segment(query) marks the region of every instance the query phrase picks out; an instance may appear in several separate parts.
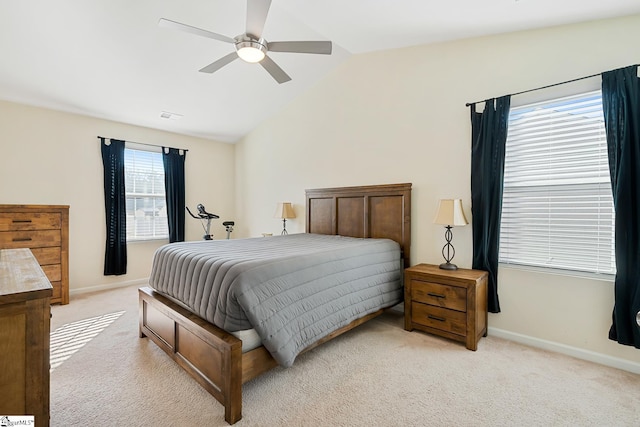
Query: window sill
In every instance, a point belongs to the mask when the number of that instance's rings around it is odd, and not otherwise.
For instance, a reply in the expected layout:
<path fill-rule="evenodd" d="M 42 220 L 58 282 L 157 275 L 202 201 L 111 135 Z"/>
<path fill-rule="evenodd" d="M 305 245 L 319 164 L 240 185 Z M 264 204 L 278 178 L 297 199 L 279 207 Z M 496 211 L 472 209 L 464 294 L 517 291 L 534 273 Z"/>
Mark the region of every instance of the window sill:
<path fill-rule="evenodd" d="M 500 269 L 504 268 L 543 274 L 559 276 L 565 276 L 590 280 L 594 280 L 615 283 L 615 275 L 609 274 L 601 274 L 559 269 L 553 268 L 540 267 L 515 264 L 499 263 L 499 267 Z"/>
<path fill-rule="evenodd" d="M 127 244 L 132 243 L 132 244 L 143 243 L 161 242 L 163 241 L 167 243 L 168 243 L 169 239 L 168 237 L 160 237 L 156 238 L 149 238 L 129 239 L 127 240 Z"/>

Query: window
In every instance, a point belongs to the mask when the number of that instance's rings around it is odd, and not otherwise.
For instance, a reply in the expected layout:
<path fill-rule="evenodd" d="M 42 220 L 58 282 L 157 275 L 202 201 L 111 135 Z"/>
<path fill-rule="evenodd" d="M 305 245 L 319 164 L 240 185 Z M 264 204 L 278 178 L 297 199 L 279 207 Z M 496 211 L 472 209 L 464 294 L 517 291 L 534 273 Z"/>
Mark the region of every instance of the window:
<path fill-rule="evenodd" d="M 499 262 L 504 263 L 600 274 L 615 274 L 614 239 L 614 212 L 610 180 L 601 93 L 599 91 L 515 108 L 510 111 L 506 148 Z"/>
<path fill-rule="evenodd" d="M 158 239 L 168 238 L 168 227 L 164 181 L 164 167 L 161 153 L 125 148 L 125 174 L 127 226 L 127 241 Z"/>

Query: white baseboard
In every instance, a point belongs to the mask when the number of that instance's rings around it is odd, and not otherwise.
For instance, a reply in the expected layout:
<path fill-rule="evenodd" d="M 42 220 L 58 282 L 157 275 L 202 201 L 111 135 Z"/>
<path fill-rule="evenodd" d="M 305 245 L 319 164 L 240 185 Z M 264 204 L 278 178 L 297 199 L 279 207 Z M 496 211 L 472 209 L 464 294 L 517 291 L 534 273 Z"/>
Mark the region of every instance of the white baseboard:
<path fill-rule="evenodd" d="M 556 352 L 592 362 L 638 374 L 640 374 L 640 363 L 635 362 L 587 350 L 537 338 L 508 331 L 500 329 L 489 327 L 488 334 L 494 336 L 534 347 Z"/>
<path fill-rule="evenodd" d="M 73 289 L 70 289 L 69 292 L 71 296 L 76 295 L 93 292 L 123 287 L 137 285 L 148 285 L 148 278 L 143 278 L 141 279 L 137 279 L 126 281 L 110 283 L 91 286 Z"/>

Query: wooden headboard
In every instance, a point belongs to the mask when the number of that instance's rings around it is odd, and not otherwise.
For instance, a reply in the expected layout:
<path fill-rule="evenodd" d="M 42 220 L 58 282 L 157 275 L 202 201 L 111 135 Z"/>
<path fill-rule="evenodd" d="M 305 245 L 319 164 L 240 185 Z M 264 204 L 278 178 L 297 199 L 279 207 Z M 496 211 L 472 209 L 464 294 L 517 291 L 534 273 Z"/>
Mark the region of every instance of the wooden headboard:
<path fill-rule="evenodd" d="M 405 267 L 410 267 L 411 223 L 411 183 L 334 188 L 306 189 L 306 233 L 338 235 L 363 238 L 386 238 L 394 240 L 400 244 Z"/>

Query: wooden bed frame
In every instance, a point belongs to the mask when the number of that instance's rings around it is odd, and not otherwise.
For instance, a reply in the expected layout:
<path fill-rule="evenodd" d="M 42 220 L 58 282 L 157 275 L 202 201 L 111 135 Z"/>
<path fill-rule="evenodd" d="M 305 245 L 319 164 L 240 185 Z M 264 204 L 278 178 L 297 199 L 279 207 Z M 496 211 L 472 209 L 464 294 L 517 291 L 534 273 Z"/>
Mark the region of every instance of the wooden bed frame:
<path fill-rule="evenodd" d="M 139 288 L 139 326 L 140 338 L 149 337 L 225 407 L 225 420 L 231 425 L 240 420 L 242 415 L 242 384 L 275 367 L 277 363 L 263 346 L 244 353 L 240 339 L 206 321 L 148 287 Z M 311 233 L 370 238 L 388 238 L 397 241 L 401 246 L 404 266 L 409 266 L 411 231 L 411 184 L 384 185 L 317 189 L 306 190 L 306 232 Z M 359 319 L 335 332 L 304 350 L 309 350 L 381 314 L 383 309 Z"/>

